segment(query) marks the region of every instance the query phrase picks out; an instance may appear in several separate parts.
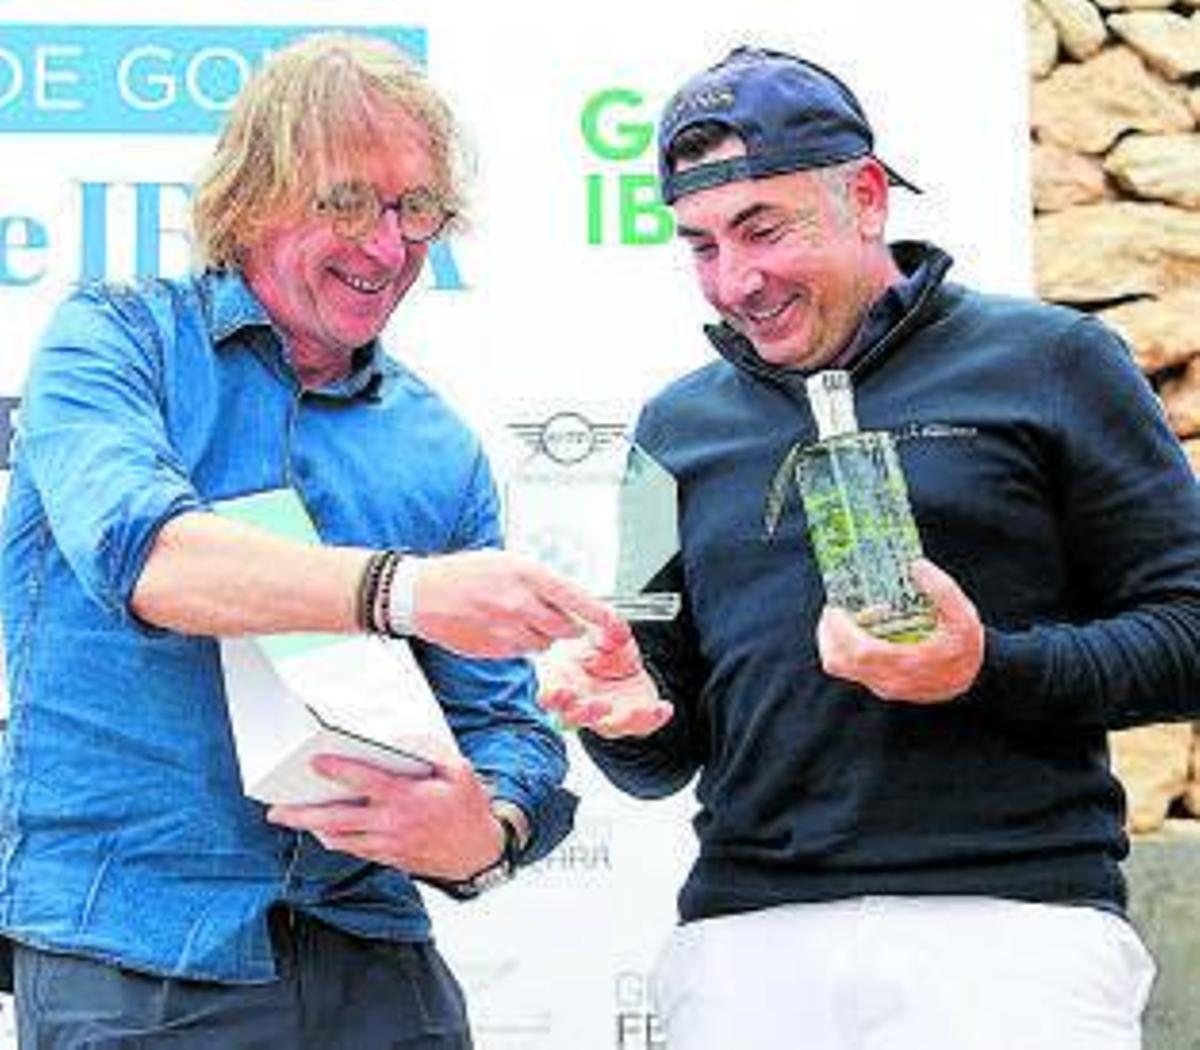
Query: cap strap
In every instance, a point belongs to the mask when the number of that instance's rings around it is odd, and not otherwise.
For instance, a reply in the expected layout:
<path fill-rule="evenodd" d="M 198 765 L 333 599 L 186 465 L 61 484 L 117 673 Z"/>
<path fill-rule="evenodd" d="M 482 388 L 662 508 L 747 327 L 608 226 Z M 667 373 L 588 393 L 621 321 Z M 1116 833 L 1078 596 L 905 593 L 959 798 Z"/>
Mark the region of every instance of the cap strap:
<path fill-rule="evenodd" d="M 661 192 L 664 202 L 669 205 L 686 195 L 729 183 L 827 167 L 851 161 L 871 154 L 866 148 L 859 154 L 817 155 L 807 148 L 802 151 L 787 149 L 740 156 L 699 164 L 669 175 L 663 179 Z M 885 163 L 879 161 L 891 183 L 919 194 L 921 190 Z"/>

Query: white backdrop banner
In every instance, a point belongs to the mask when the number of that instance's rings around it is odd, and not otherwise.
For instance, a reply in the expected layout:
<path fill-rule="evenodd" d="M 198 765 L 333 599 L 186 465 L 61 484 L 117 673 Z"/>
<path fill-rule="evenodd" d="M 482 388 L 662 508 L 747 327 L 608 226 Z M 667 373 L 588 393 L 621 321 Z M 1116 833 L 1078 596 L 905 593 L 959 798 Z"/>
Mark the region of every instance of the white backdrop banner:
<path fill-rule="evenodd" d="M 336 27 L 386 34 L 424 61 L 467 128 L 477 158 L 470 231 L 436 248 L 422 283 L 401 306 L 386 337 L 390 349 L 427 378 L 483 433 L 501 469 L 517 448 L 509 429 L 571 411 L 604 425 L 628 423 L 640 402 L 673 376 L 708 360 L 699 325 L 708 316 L 654 187 L 653 129 L 656 113 L 680 80 L 743 42 L 790 49 L 831 67 L 853 86 L 875 125 L 880 153 L 926 190 L 922 197 L 894 194 L 892 235 L 931 238 L 956 256 L 955 277 L 997 291 L 1027 293 L 1031 284 L 1023 5 L 1014 0 L 874 2 L 870 0 L 657 4 L 612 0 L 600 5 L 479 5 L 460 0 L 354 2 L 73 2 L 8 0 L 0 28 L 0 258 L 0 449 L 7 447 L 30 354 L 51 309 L 75 282 L 96 279 L 129 280 L 182 273 L 189 263 L 186 209 L 192 179 L 245 75 L 271 50 L 307 31 Z M 648 1050 L 665 1045 L 647 997 L 646 975 L 674 916 L 674 894 L 692 855 L 689 793 L 657 804 L 633 803 L 606 786 L 571 739 L 572 786 L 583 798 L 577 830 L 561 849 L 492 897 L 466 906 L 432 901 L 439 941 L 466 985 L 481 1050 Z"/>

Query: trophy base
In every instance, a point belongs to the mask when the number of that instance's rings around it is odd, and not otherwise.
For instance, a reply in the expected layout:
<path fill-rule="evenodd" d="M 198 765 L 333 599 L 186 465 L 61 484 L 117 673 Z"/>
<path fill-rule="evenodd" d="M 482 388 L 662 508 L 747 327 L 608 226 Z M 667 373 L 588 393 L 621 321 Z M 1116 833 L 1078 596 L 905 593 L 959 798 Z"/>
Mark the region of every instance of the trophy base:
<path fill-rule="evenodd" d="M 605 599 L 621 617 L 631 622 L 670 621 L 677 616 L 681 607 L 681 598 L 679 594 L 668 592 L 648 592 L 634 595 L 610 596 Z"/>

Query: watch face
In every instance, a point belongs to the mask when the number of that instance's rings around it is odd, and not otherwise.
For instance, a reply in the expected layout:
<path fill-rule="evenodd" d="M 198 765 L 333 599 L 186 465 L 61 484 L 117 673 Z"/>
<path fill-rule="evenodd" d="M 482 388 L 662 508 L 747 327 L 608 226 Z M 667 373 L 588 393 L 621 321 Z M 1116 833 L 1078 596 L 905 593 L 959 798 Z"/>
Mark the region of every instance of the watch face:
<path fill-rule="evenodd" d="M 491 866 L 456 884 L 459 892 L 463 898 L 473 897 L 504 883 L 510 880 L 515 874 L 520 850 L 518 833 L 514 824 L 507 818 L 497 814 L 497 818 L 504 831 L 504 845 L 501 855 Z"/>

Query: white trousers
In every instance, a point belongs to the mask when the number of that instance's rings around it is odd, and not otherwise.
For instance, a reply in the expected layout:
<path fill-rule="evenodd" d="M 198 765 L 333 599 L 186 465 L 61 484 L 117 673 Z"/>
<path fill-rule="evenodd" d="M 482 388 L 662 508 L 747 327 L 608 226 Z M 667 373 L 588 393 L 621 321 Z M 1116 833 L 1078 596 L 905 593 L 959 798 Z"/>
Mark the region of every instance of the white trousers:
<path fill-rule="evenodd" d="M 1021 903 L 990 898 L 870 897 L 828 903 L 789 905 L 677 927 L 658 961 L 654 977 L 657 1010 L 666 1028 L 668 1050 L 1138 1050 L 1141 1046 L 1141 1015 L 1154 979 L 1155 965 L 1134 929 L 1120 917 L 1092 908 Z"/>

